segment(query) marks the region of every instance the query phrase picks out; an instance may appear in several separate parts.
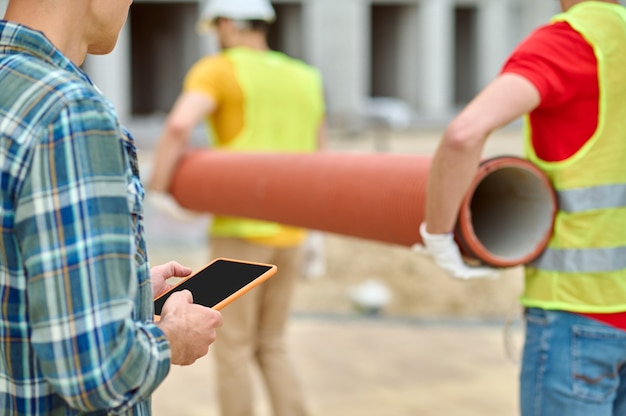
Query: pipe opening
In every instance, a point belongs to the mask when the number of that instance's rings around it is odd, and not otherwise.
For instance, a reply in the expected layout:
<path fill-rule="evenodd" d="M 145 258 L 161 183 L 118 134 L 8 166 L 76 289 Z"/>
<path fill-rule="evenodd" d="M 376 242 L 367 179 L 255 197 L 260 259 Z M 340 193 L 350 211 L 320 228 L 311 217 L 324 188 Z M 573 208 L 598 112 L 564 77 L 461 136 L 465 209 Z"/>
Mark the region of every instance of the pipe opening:
<path fill-rule="evenodd" d="M 513 166 L 500 168 L 489 173 L 477 186 L 471 198 L 470 206 L 471 212 L 471 222 L 475 235 L 485 249 L 495 256 L 509 262 L 522 258 L 530 261 L 539 255 L 552 231 L 555 203 L 553 191 L 538 174 L 524 167 Z"/>

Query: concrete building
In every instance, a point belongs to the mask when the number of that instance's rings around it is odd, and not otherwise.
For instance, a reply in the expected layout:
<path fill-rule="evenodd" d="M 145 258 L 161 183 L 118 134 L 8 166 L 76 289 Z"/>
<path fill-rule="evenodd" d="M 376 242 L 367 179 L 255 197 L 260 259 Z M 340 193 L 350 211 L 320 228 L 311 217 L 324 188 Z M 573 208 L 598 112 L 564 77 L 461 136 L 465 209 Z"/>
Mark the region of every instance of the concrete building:
<path fill-rule="evenodd" d="M 317 66 L 324 76 L 330 120 L 351 125 L 360 122 L 372 97 L 386 97 L 405 104 L 422 120 L 445 121 L 496 74 L 505 57 L 519 40 L 558 11 L 558 2 L 542 0 L 274 0 L 278 18 L 270 34 L 271 46 Z M 89 56 L 84 67 L 103 91 L 114 103 L 122 119 L 167 113 L 177 95 L 185 72 L 197 58 L 218 49 L 212 36 L 197 36 L 194 26 L 204 0 L 135 0 L 115 51 L 107 56 Z"/>

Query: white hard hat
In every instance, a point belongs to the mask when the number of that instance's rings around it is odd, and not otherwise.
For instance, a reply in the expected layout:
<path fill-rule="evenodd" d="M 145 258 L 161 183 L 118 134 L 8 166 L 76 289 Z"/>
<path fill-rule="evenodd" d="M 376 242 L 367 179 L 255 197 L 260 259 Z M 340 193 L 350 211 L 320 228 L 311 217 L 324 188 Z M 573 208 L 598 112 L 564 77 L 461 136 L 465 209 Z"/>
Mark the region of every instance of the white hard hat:
<path fill-rule="evenodd" d="M 209 0 L 201 14 L 200 23 L 205 25 L 211 23 L 215 18 L 222 17 L 237 20 L 260 20 L 270 23 L 274 21 L 275 17 L 275 12 L 269 0 Z"/>

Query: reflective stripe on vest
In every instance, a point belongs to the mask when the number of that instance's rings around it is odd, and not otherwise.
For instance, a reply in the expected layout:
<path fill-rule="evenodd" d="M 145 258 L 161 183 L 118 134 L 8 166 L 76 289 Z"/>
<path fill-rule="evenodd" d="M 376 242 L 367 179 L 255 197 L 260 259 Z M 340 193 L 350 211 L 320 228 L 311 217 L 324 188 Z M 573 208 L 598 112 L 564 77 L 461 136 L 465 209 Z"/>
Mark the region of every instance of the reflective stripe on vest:
<path fill-rule="evenodd" d="M 626 247 L 611 248 L 560 249 L 547 248 L 538 259 L 533 262 L 532 266 L 542 270 L 572 273 L 579 273 L 608 272 L 626 269 Z M 588 188 L 564 190 L 557 193 L 559 204 L 559 209 L 564 212 L 575 213 L 601 209 L 626 207 L 626 185 L 607 185 Z"/>
<path fill-rule="evenodd" d="M 574 213 L 600 209 L 626 207 L 626 184 L 617 184 L 615 185 L 606 185 L 587 188 L 564 190 L 557 192 L 559 210 L 570 213 Z"/>
<path fill-rule="evenodd" d="M 539 258 L 532 263 L 532 266 L 542 270 L 569 273 L 583 273 L 606 272 L 616 271 L 626 269 L 626 247 L 616 247 L 618 248 L 572 249 L 546 249 Z"/>

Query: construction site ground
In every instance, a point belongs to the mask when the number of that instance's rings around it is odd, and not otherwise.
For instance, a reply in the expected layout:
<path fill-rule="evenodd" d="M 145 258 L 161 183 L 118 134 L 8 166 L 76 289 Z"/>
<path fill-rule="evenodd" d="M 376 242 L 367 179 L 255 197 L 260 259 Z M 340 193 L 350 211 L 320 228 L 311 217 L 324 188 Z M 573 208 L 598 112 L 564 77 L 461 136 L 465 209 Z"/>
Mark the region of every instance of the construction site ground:
<path fill-rule="evenodd" d="M 521 268 L 505 269 L 497 280 L 463 282 L 450 279 L 434 266 L 427 256 L 404 247 L 324 233 L 325 271 L 321 276 L 300 280 L 296 289 L 287 340 L 290 352 L 313 416 L 412 416 L 416 415 L 505 416 L 517 414 L 518 359 L 521 351 L 523 332 L 517 300 L 522 287 Z M 206 356 L 189 367 L 174 367 L 153 398 L 154 415 L 218 416 L 212 351 Z M 208 261 L 208 247 L 205 235 L 207 217 L 188 222 L 176 221 L 146 206 L 146 228 L 151 264 L 175 260 L 197 269 Z M 433 154 L 443 129 L 432 128 L 403 132 L 367 131 L 356 134 L 330 130 L 328 148 L 334 151 L 392 152 L 418 154 Z M 377 314 L 364 314 L 349 297 L 352 290 L 370 279 L 384 285 L 391 292 L 391 301 Z M 493 134 L 486 146 L 484 156 L 521 155 L 521 131 L 514 126 Z M 138 128 L 136 134 L 144 179 L 149 174 L 153 147 L 159 129 Z M 260 382 L 255 378 L 257 416 L 270 416 L 271 412 Z"/>

